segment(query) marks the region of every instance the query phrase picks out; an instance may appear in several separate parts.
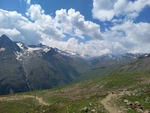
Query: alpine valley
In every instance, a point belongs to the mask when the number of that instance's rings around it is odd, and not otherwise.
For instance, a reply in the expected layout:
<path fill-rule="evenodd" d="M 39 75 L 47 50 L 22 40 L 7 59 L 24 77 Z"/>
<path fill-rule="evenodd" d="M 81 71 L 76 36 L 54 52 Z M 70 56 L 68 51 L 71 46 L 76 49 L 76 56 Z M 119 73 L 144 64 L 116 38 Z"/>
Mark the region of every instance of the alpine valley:
<path fill-rule="evenodd" d="M 0 37 L 0 95 L 4 95 L 0 97 L 0 108 L 2 113 L 45 113 L 81 113 L 108 113 L 106 112 L 115 113 L 123 112 L 135 113 L 139 110 L 145 110 L 150 109 L 150 91 L 149 87 L 150 79 L 150 54 L 136 54 L 128 53 L 121 55 L 112 55 L 108 54 L 100 56 L 94 57 L 89 56 L 91 55 L 85 55 L 67 51 L 64 51 L 41 44 L 35 45 L 27 45 L 21 42 L 15 42 L 9 39 L 5 34 Z M 136 109 L 133 105 L 138 104 L 145 107 Z M 5 94 L 10 94 L 5 96 Z M 118 106 L 117 108 L 114 106 Z M 49 89 L 51 90 L 44 90 Z"/>
<path fill-rule="evenodd" d="M 61 86 L 70 83 L 74 81 L 79 81 L 96 77 L 97 76 L 107 75 L 111 73 L 121 65 L 125 64 L 137 59 L 137 58 L 141 56 L 140 54 L 127 54 L 119 56 L 109 55 L 105 55 L 98 57 L 91 57 L 87 55 L 82 55 L 75 53 L 71 52 L 67 52 L 59 50 L 56 48 L 49 47 L 41 44 L 37 45 L 26 45 L 21 42 L 14 42 L 9 39 L 6 35 L 2 35 L 0 38 L 0 94 L 6 94 L 20 92 L 36 90 L 43 89 L 48 89 L 52 88 L 56 86 Z"/>

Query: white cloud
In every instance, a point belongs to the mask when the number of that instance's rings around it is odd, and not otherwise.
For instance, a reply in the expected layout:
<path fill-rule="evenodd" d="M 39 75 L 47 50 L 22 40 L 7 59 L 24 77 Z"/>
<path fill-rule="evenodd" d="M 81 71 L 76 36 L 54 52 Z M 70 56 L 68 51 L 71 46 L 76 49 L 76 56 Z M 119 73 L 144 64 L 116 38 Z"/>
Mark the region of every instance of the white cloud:
<path fill-rule="evenodd" d="M 6 29 L 0 28 L 0 35 L 6 34 L 7 36 L 12 37 L 19 35 L 20 35 L 20 32 L 14 28 L 12 29 Z"/>
<path fill-rule="evenodd" d="M 26 15 L 30 17 L 30 19 L 35 20 L 43 19 L 42 18 L 42 16 L 46 16 L 44 14 L 44 10 L 42 9 L 40 5 L 34 4 L 36 5 L 31 5 L 27 12 L 26 11 Z"/>
<path fill-rule="evenodd" d="M 83 35 L 85 34 L 91 37 L 92 38 L 98 39 L 102 39 L 101 33 L 100 30 L 100 26 L 97 24 L 90 21 L 86 21 L 84 18 L 84 16 L 79 13 L 81 12 L 76 11 L 73 9 L 69 9 L 68 12 L 64 9 L 60 9 L 62 10 L 57 10 L 56 13 L 56 18 L 55 16 L 56 21 L 60 24 L 58 25 L 61 30 L 62 28 L 62 31 L 68 34 L 72 33 L 73 36 L 77 36 L 83 39 Z"/>
<path fill-rule="evenodd" d="M 115 15 L 113 10 L 112 7 L 113 9 L 114 0 L 93 0 L 93 8 L 92 13 L 93 11 L 93 17 L 102 21 L 106 21 L 107 19 L 107 21 L 112 19 L 114 16 Z"/>
<path fill-rule="evenodd" d="M 127 19 L 131 19 L 136 18 L 143 9 L 144 7 L 149 6 L 150 6 L 150 0 L 137 0 L 133 1 L 129 0 L 93 0 L 93 7 L 92 14 L 93 12 L 93 17 L 100 20 L 101 21 L 108 21 L 112 20 L 116 15 L 116 17 L 123 16 L 127 17 Z"/>
<path fill-rule="evenodd" d="M 54 17 L 49 16 L 51 15 L 46 15 L 40 5 L 31 5 L 26 14 L 26 15 L 30 17 L 31 21 L 32 19 L 36 24 L 41 26 L 44 32 L 48 33 L 50 35 L 51 33 L 51 38 L 58 40 L 60 40 L 65 37 L 67 37 L 63 34 L 69 34 L 72 38 L 72 36 L 74 37 L 76 36 L 80 38 L 84 39 L 84 37 L 83 35 L 85 34 L 91 37 L 92 38 L 98 39 L 102 39 L 101 35 L 100 26 L 97 24 L 90 21 L 86 21 L 84 18 L 84 16 L 79 13 L 81 12 L 76 11 L 73 9 L 69 9 L 68 11 L 65 9 L 57 10 L 56 12 L 56 16 Z"/>
<path fill-rule="evenodd" d="M 41 37 L 39 33 L 36 32 L 39 31 L 39 27 L 34 23 L 30 22 L 27 18 L 24 17 L 20 14 L 14 11 L 9 11 L 1 10 L 0 8 L 0 17 L 1 17 L 0 21 L 1 35 L 2 33 L 2 32 L 6 34 L 8 34 L 8 37 L 9 35 L 11 39 L 16 40 L 23 41 L 24 43 L 33 44 L 39 43 L 39 40 L 41 40 Z"/>
<path fill-rule="evenodd" d="M 118 44 L 122 46 L 122 50 L 128 52 L 139 53 L 150 52 L 149 48 L 150 38 L 150 31 L 149 33 L 150 27 L 150 23 L 142 22 L 138 23 L 134 23 L 133 20 L 134 18 L 138 17 L 139 14 L 147 5 L 149 8 L 150 4 L 150 0 L 133 0 L 135 1 L 127 0 L 93 0 L 93 7 L 92 14 L 93 12 L 93 17 L 100 20 L 101 21 L 109 21 L 113 22 L 114 26 L 107 29 L 102 33 L 102 37 L 107 41 L 117 42 Z M 113 51 L 112 48 L 111 51 Z"/>
<path fill-rule="evenodd" d="M 1 21 L 0 28 L 10 29 L 9 28 L 11 29 L 17 26 L 19 21 L 23 21 L 27 22 L 28 20 L 28 19 L 24 17 L 20 14 L 15 11 L 8 11 L 0 9 L 0 23 Z"/>
<path fill-rule="evenodd" d="M 136 43 L 150 43 L 150 31 L 149 33 L 150 27 L 150 23 L 143 23 L 145 22 L 138 23 L 136 24 L 130 21 L 128 21 L 124 23 L 123 24 L 114 26 L 112 29 L 113 30 L 119 31 L 123 32 L 125 37 L 130 41 Z"/>
<path fill-rule="evenodd" d="M 32 4 L 31 3 L 31 0 L 19 0 L 19 2 L 24 2 L 28 5 Z"/>
<path fill-rule="evenodd" d="M 51 47 L 55 47 L 65 51 L 67 50 L 68 51 L 76 52 L 82 54 L 87 54 L 93 56 L 99 56 L 105 54 L 119 54 L 126 53 L 127 51 L 127 49 L 121 45 L 121 43 L 110 40 L 91 40 L 84 43 L 79 43 L 79 41 L 78 40 L 74 38 L 70 38 L 67 42 L 63 41 L 58 41 L 51 39 L 47 38 L 41 42 L 47 45 L 50 45 Z"/>
<path fill-rule="evenodd" d="M 31 0 L 27 0 L 27 4 L 30 5 L 31 4 Z"/>
<path fill-rule="evenodd" d="M 117 42 L 123 46 L 123 47 L 127 49 L 126 50 L 127 52 L 136 53 L 149 53 L 150 51 L 149 46 L 150 48 L 149 42 L 150 44 L 150 31 L 149 33 L 150 27 L 150 23 L 146 23 L 142 22 L 138 23 L 134 23 L 131 21 L 127 21 L 123 23 L 122 24 L 116 25 L 110 29 L 111 30 L 105 32 L 104 34 L 103 32 L 103 37 L 107 38 L 107 40 L 111 40 Z"/>
<path fill-rule="evenodd" d="M 102 4 L 99 14 L 103 13 L 103 18 L 101 15 L 101 20 L 111 20 L 112 18 L 114 23 L 115 22 L 114 26 L 108 29 L 102 33 L 100 29 L 100 25 L 87 20 L 85 20 L 84 16 L 80 12 L 73 9 L 66 10 L 66 9 L 57 10 L 55 17 L 45 14 L 45 12 L 40 5 L 35 4 L 30 6 L 26 14 L 29 18 L 29 19 L 18 13 L 14 11 L 7 11 L 0 9 L 0 35 L 4 34 L 8 35 L 11 39 L 21 41 L 27 44 L 36 44 L 41 42 L 49 46 L 58 48 L 62 50 L 77 52 L 81 54 L 88 54 L 92 56 L 96 56 L 104 54 L 119 54 L 129 52 L 150 52 L 148 48 L 150 47 L 149 42 L 150 44 L 150 32 L 149 34 L 150 27 L 150 23 L 134 23 L 131 21 L 126 21 L 118 20 L 114 19 L 114 16 L 120 16 L 124 11 L 128 17 L 132 18 L 136 16 L 148 2 L 142 4 L 146 4 L 140 7 L 135 7 L 140 0 L 137 0 L 137 2 L 130 2 L 126 0 L 119 1 L 117 0 L 93 0 L 99 3 L 94 5 L 96 5 L 98 11 L 99 9 L 99 5 Z M 130 5 L 129 9 L 121 9 L 121 7 L 125 6 Z M 91 37 L 88 41 L 86 40 L 84 35 Z M 106 5 L 106 1 L 111 3 Z M 85 41 L 81 42 L 79 38 Z M 64 42 L 63 39 L 68 39 Z M 132 10 L 131 6 L 134 6 Z M 112 15 L 108 14 L 112 12 Z"/>
<path fill-rule="evenodd" d="M 79 13 L 81 12 L 76 11 L 73 9 L 68 10 L 68 11 L 64 9 L 58 10 L 56 12 L 56 17 L 51 17 L 50 15 L 46 15 L 44 11 L 41 7 L 40 5 L 34 4 L 36 5 L 31 5 L 27 11 L 26 15 L 31 19 L 31 21 L 25 17 L 18 13 L 14 11 L 10 11 L 0 10 L 0 23 L 1 21 L 0 30 L 0 34 L 7 34 L 9 35 L 11 39 L 21 41 L 28 44 L 37 44 L 37 43 L 49 41 L 50 46 L 56 46 L 56 45 L 61 49 L 65 49 L 69 48 L 69 50 L 73 49 L 71 50 L 78 52 L 78 47 L 81 47 L 79 43 L 75 37 L 78 37 L 84 39 L 84 35 L 90 36 L 92 41 L 92 39 L 94 39 L 101 40 L 102 38 L 101 34 L 100 27 L 99 25 L 90 21 L 85 21 L 84 16 Z M 68 41 L 66 42 L 60 41 L 67 37 Z M 65 48 L 62 47 L 61 44 L 65 45 Z M 84 44 L 80 44 L 83 46 L 82 49 L 84 46 Z M 83 52 L 84 51 L 80 52 L 83 53 Z"/>
<path fill-rule="evenodd" d="M 43 13 L 46 12 L 42 9 L 40 5 L 34 4 L 36 5 L 31 5 L 26 14 L 26 15 L 30 17 L 30 19 L 34 21 L 35 24 L 41 27 L 41 31 L 40 32 L 42 36 L 42 34 L 49 35 L 49 38 L 52 38 L 56 40 L 60 40 L 65 37 L 65 36 L 61 30 L 59 28 L 58 30 L 57 23 L 50 15 L 47 15 Z"/>

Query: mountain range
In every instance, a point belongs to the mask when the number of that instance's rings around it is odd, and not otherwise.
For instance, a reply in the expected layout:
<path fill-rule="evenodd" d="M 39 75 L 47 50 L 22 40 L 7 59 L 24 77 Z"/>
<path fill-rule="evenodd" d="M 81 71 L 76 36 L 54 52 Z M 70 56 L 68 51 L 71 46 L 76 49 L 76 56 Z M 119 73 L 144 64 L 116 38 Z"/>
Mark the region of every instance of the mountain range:
<path fill-rule="evenodd" d="M 88 55 L 82 55 L 77 53 L 59 50 L 60 49 L 50 47 L 42 44 L 34 45 L 27 45 L 21 42 L 15 42 L 9 39 L 6 35 L 2 35 L 0 38 L 0 94 L 7 94 L 21 92 L 37 90 L 44 89 L 49 89 L 57 86 L 61 86 L 74 82 L 78 81 L 87 80 L 95 77 L 100 76 L 108 75 L 115 72 L 129 71 L 134 70 L 134 66 L 132 69 L 132 62 L 137 62 L 138 65 L 137 59 L 140 59 L 149 58 L 150 54 L 135 54 L 127 53 L 123 55 L 104 55 L 96 57 L 92 57 Z M 129 64 L 131 65 L 126 65 Z"/>

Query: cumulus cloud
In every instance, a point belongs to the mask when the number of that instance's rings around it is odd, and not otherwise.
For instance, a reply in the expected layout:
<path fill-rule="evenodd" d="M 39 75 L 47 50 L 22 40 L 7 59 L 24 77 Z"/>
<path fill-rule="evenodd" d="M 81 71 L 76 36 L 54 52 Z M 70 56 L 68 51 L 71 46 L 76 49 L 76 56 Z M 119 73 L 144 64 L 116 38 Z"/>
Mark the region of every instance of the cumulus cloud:
<path fill-rule="evenodd" d="M 45 12 L 41 7 L 40 5 L 34 4 L 36 5 L 31 5 L 27 12 L 26 11 L 26 15 L 30 17 L 31 20 L 37 20 L 42 19 L 42 15 L 43 16 L 45 17 L 44 12 Z"/>
<path fill-rule="evenodd" d="M 136 53 L 150 52 L 148 48 L 149 48 L 150 38 L 149 39 L 150 35 L 149 31 L 150 29 L 150 24 L 145 22 L 135 23 L 133 21 L 146 6 L 150 7 L 150 0 L 107 0 L 93 0 L 93 7 L 92 11 L 93 17 L 100 20 L 101 21 L 108 21 L 112 22 L 114 26 L 110 27 L 107 29 L 104 30 L 106 31 L 102 33 L 102 37 L 107 41 L 112 40 L 110 41 L 119 43 L 122 47 L 121 47 L 123 51 L 129 52 Z"/>
<path fill-rule="evenodd" d="M 115 25 L 117 26 L 112 27 L 112 30 L 116 30 L 116 31 L 124 33 L 124 35 L 126 38 L 127 39 L 132 42 L 137 43 L 150 43 L 150 31 L 149 33 L 150 28 L 150 24 L 149 23 L 139 22 L 141 23 L 136 23 L 136 24 L 130 21 L 128 21 L 120 25 Z"/>
<path fill-rule="evenodd" d="M 137 23 L 133 23 L 133 21 L 127 20 L 129 21 L 115 20 L 113 16 L 120 16 L 124 11 L 128 16 L 135 16 L 138 11 L 139 13 L 142 9 L 149 2 L 143 3 L 142 7 L 136 7 L 140 0 L 135 1 L 133 2 L 125 0 L 120 1 L 118 0 L 94 0 L 97 4 L 95 4 L 96 9 L 99 10 L 99 5 L 100 4 L 104 4 L 100 8 L 99 16 L 104 21 L 113 19 L 113 21 L 115 23 L 114 26 L 107 29 L 102 33 L 99 25 L 91 21 L 85 20 L 84 16 L 80 12 L 73 9 L 66 10 L 66 9 L 57 10 L 54 17 L 47 15 L 40 5 L 36 4 L 30 6 L 26 13 L 26 17 L 20 14 L 15 11 L 8 11 L 0 9 L 0 35 L 5 34 L 9 36 L 13 40 L 17 41 L 21 41 L 27 44 L 35 44 L 42 43 L 52 47 L 55 47 L 62 50 L 69 51 L 77 52 L 81 54 L 87 54 L 93 56 L 97 56 L 105 54 L 120 54 L 128 52 L 132 52 L 136 53 L 143 52 L 150 52 L 147 48 L 149 48 L 150 38 L 150 34 L 149 32 L 150 28 L 150 24 L 145 22 Z M 127 5 L 131 5 L 133 8 L 129 7 L 129 9 L 122 9 L 120 8 Z M 106 1 L 111 3 L 106 5 Z M 86 36 L 88 36 L 89 40 L 86 40 Z M 100 16 L 102 13 L 104 17 Z"/>
<path fill-rule="evenodd" d="M 65 36 L 61 30 L 57 28 L 57 24 L 56 26 L 57 22 L 49 15 L 47 15 L 43 12 L 46 12 L 40 7 L 42 6 L 38 5 L 34 4 L 36 5 L 31 5 L 26 14 L 33 22 L 34 20 L 34 24 L 41 27 L 41 30 L 39 31 L 41 34 L 42 35 L 49 35 L 49 37 L 55 39 L 55 40 L 59 40 L 65 37 Z"/>
<path fill-rule="evenodd" d="M 27 0 L 27 4 L 30 5 L 31 4 L 31 0 Z"/>
<path fill-rule="evenodd" d="M 15 36 L 20 35 L 20 32 L 16 29 L 15 28 L 11 29 L 6 29 L 0 28 L 0 35 L 6 34 L 7 36 L 12 37 L 17 37 Z"/>
<path fill-rule="evenodd" d="M 99 56 L 105 54 L 114 54 L 133 53 L 149 53 L 150 51 L 149 49 L 150 45 L 149 46 L 150 40 L 150 35 L 148 31 L 149 29 L 150 31 L 150 24 L 148 23 L 140 23 L 136 24 L 130 21 L 127 21 L 127 22 L 117 25 L 102 33 L 102 38 L 103 36 L 104 40 L 90 40 L 84 43 L 80 42 L 76 39 L 75 38 L 71 38 L 67 41 L 58 41 L 51 39 L 48 38 L 44 40 L 43 39 L 43 43 L 50 46 L 58 48 L 62 50 L 66 50 L 80 53 L 81 54 L 87 54 L 93 56 Z"/>
<path fill-rule="evenodd" d="M 150 32 L 149 34 L 150 27 L 150 23 L 142 22 L 138 23 L 134 23 L 131 21 L 125 21 L 124 23 L 113 26 L 110 30 L 105 32 L 104 34 L 103 32 L 103 37 L 106 37 L 107 40 L 111 40 L 117 42 L 123 46 L 124 47 L 125 47 L 127 52 L 136 53 L 146 53 L 150 52 L 149 48 L 150 38 Z"/>
<path fill-rule="evenodd" d="M 76 52 L 82 54 L 87 54 L 91 56 L 99 56 L 105 54 L 122 54 L 127 52 L 125 47 L 124 47 L 118 42 L 107 40 L 91 40 L 84 43 L 79 43 L 77 39 L 73 38 L 70 38 L 67 42 L 61 41 L 56 41 L 55 39 L 55 41 L 52 39 L 48 39 L 48 38 L 45 40 L 43 40 L 43 43 L 47 45 L 50 45 L 51 47 L 55 47 L 65 51 L 69 51 Z"/>
<path fill-rule="evenodd" d="M 64 9 L 58 10 L 56 12 L 56 16 L 54 17 L 49 16 L 51 15 L 46 15 L 44 10 L 42 9 L 40 5 L 35 4 L 30 6 L 26 13 L 26 16 L 30 18 L 29 19 L 20 14 L 15 11 L 8 11 L 0 9 L 0 23 L 1 21 L 0 30 L 0 34 L 7 34 L 11 39 L 21 41 L 27 44 L 36 44 L 41 42 L 45 42 L 46 39 L 50 41 L 51 43 L 53 40 L 53 45 L 59 45 L 55 43 L 65 43 L 66 45 L 64 49 L 71 48 L 75 51 L 77 52 L 78 48 L 77 48 L 79 43 L 78 42 L 75 38 L 76 37 L 81 38 L 83 41 L 86 35 L 90 37 L 92 41 L 92 39 L 101 40 L 102 38 L 101 34 L 100 27 L 99 25 L 90 21 L 85 20 L 83 15 L 73 9 L 69 9 L 68 11 Z M 66 42 L 62 42 L 63 38 L 67 38 L 69 40 Z M 75 45 L 74 46 L 74 47 L 71 46 Z"/>
<path fill-rule="evenodd" d="M 92 38 L 98 39 L 102 39 L 101 33 L 100 30 L 100 26 L 97 24 L 90 21 L 87 21 L 85 20 L 83 15 L 81 15 L 79 11 L 75 11 L 74 9 L 70 9 L 67 11 L 64 9 L 60 9 L 62 10 L 57 10 L 56 12 L 56 16 L 55 18 L 58 23 L 59 21 L 59 25 L 60 29 L 62 29 L 63 32 L 68 33 L 66 34 L 72 33 L 73 36 L 78 36 L 79 38 L 83 38 L 84 33 L 85 34 L 91 37 Z"/>
<path fill-rule="evenodd" d="M 117 17 L 121 16 L 125 16 L 127 19 L 131 19 L 136 18 L 143 9 L 144 7 L 149 6 L 150 6 L 150 0 L 136 0 L 134 1 L 130 0 L 93 0 L 93 7 L 92 14 L 93 12 L 93 17 L 100 20 L 101 21 L 111 21 L 115 16 Z"/>
<path fill-rule="evenodd" d="M 81 12 L 76 11 L 73 9 L 69 9 L 68 11 L 65 9 L 57 10 L 56 12 L 56 16 L 54 17 L 49 16 L 51 15 L 46 15 L 40 5 L 31 5 L 26 14 L 26 15 L 30 17 L 30 19 L 34 21 L 34 23 L 42 27 L 43 31 L 44 32 L 48 34 L 49 34 L 50 38 L 56 39 L 57 40 L 61 40 L 61 39 L 66 37 L 65 34 L 69 34 L 72 38 L 72 36 L 74 37 L 78 36 L 77 37 L 84 39 L 84 33 L 92 38 L 98 39 L 102 39 L 101 35 L 100 26 L 97 24 L 90 21 L 86 21 L 84 18 L 84 16 L 79 13 Z"/>
<path fill-rule="evenodd" d="M 36 24 L 31 22 L 25 17 L 15 11 L 9 11 L 1 10 L 0 8 L 0 19 L 1 17 L 0 21 L 1 35 L 3 31 L 3 34 L 8 34 L 8 36 L 14 40 L 17 40 L 25 42 L 23 43 L 34 44 L 39 43 L 39 40 L 41 40 L 40 34 L 36 32 L 38 31 L 36 30 L 39 30 L 39 28 Z"/>

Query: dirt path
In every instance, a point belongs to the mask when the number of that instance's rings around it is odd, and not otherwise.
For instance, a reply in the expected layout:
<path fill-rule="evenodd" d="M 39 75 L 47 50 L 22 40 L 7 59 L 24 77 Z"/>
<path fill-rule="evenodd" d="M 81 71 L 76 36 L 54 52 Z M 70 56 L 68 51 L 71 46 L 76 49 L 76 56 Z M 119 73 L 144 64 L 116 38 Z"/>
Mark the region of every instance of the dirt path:
<path fill-rule="evenodd" d="M 109 93 L 105 98 L 100 101 L 100 102 L 109 113 L 124 113 L 126 112 L 122 109 L 124 108 L 121 108 L 117 107 L 114 103 L 114 105 L 111 103 L 113 99 L 117 99 L 119 97 L 125 95 L 123 94 L 128 94 L 132 93 L 130 92 L 125 89 L 123 91 L 119 92 L 120 91 L 113 93 Z"/>
<path fill-rule="evenodd" d="M 111 103 L 112 99 L 117 99 L 117 98 L 126 94 L 127 94 L 127 95 L 131 93 L 132 92 L 126 90 L 137 86 L 140 85 L 138 84 L 139 85 L 136 84 L 129 87 L 125 87 L 127 88 L 121 89 L 124 91 L 120 92 L 119 91 L 113 94 L 114 93 L 109 93 L 105 98 L 100 101 L 100 102 L 109 113 L 125 113 L 125 111 L 123 111 L 123 108 L 122 110 L 118 108 L 120 107 L 117 107 Z M 145 79 L 140 83 L 141 85 L 144 84 L 149 84 L 150 82 L 150 80 L 149 79 Z"/>
<path fill-rule="evenodd" d="M 118 98 L 116 97 L 119 95 L 110 93 L 102 100 L 101 99 L 101 103 L 104 107 L 109 113 L 124 113 L 124 112 L 119 110 L 119 109 L 114 106 L 111 106 L 113 105 L 109 102 L 114 98 Z"/>
<path fill-rule="evenodd" d="M 40 105 L 48 106 L 49 104 L 50 103 L 46 103 L 43 99 L 44 98 L 36 96 L 28 95 L 17 95 L 17 96 L 3 97 L 0 98 L 0 101 L 12 101 L 17 100 L 15 101 L 20 100 L 21 100 L 29 98 L 31 98 L 35 99 L 38 103 Z"/>
<path fill-rule="evenodd" d="M 48 106 L 49 104 L 44 101 L 43 98 L 35 96 L 37 97 L 35 99 L 40 103 L 38 104 Z"/>

